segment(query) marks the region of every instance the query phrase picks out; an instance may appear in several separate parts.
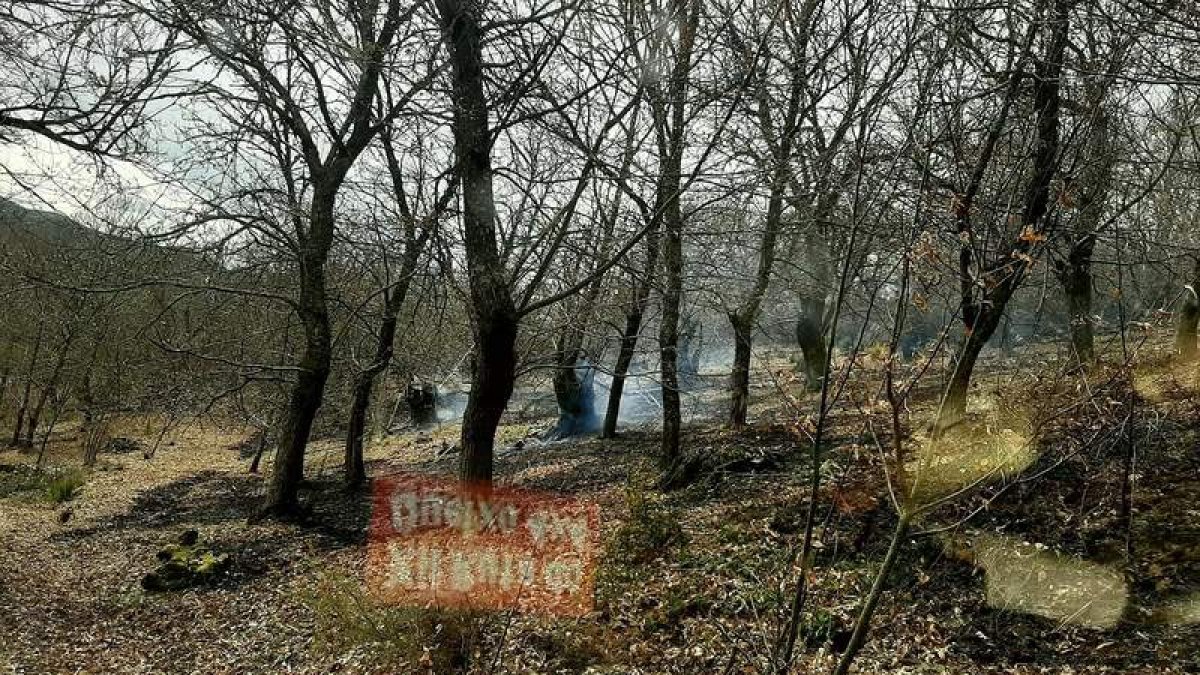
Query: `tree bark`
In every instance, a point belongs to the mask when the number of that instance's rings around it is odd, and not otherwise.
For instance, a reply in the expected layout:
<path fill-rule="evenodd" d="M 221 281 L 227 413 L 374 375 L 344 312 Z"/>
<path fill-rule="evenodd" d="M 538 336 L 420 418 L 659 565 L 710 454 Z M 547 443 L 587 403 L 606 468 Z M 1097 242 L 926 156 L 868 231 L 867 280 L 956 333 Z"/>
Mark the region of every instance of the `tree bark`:
<path fill-rule="evenodd" d="M 0 415 L 2 415 L 4 410 L 7 399 L 8 388 L 10 373 L 10 369 L 7 365 L 1 374 L 0 372 Z"/>
<path fill-rule="evenodd" d="M 776 257 L 776 248 L 783 221 L 784 199 L 791 177 L 791 166 L 795 135 L 807 86 L 806 71 L 802 68 L 793 71 L 780 129 L 776 132 L 771 94 L 764 85 L 763 78 L 758 78 L 759 86 L 757 91 L 759 123 L 763 138 L 770 144 L 770 191 L 754 281 L 749 294 L 729 317 L 734 332 L 735 352 L 730 381 L 731 395 L 729 424 L 736 430 L 744 427 L 747 421 L 753 330 L 758 319 L 763 299 L 767 292 Z M 805 17 L 799 51 L 801 55 L 807 54 L 808 18 L 815 9 L 815 3 L 809 1 L 801 9 L 801 15 Z"/>
<path fill-rule="evenodd" d="M 598 426 L 599 420 L 595 406 L 594 383 L 594 369 L 580 350 L 576 350 L 573 356 L 568 352 L 563 352 L 555 372 L 553 383 L 556 399 L 559 410 L 559 419 L 550 437 L 557 439 L 573 437 L 594 432 Z"/>
<path fill-rule="evenodd" d="M 799 300 L 799 315 L 796 326 L 796 338 L 801 351 L 806 390 L 812 393 L 820 392 L 829 367 L 828 350 L 828 335 L 827 299 L 834 288 L 832 261 L 835 256 L 830 245 L 831 231 L 824 225 L 831 221 L 841 192 L 830 190 L 818 201 L 804 241 L 806 247 L 805 258 L 809 277 L 798 290 Z"/>
<path fill-rule="evenodd" d="M 493 477 L 494 449 L 495 433 L 513 390 L 516 365 L 515 343 L 517 332 L 516 312 L 510 315 L 480 317 L 476 332 L 475 361 L 472 385 L 463 419 L 461 442 L 462 448 L 459 471 L 460 479 L 466 483 L 490 483 Z"/>
<path fill-rule="evenodd" d="M 266 498 L 265 513 L 284 518 L 304 515 L 297 495 L 303 476 L 305 452 L 314 419 L 321 405 L 331 363 L 332 338 L 328 308 L 325 269 L 334 237 L 337 194 L 356 160 L 378 132 L 374 109 L 386 52 L 391 48 L 400 24 L 408 19 L 396 0 L 357 8 L 358 36 L 363 55 L 357 79 L 349 96 L 343 122 L 336 127 L 326 118 L 330 132 L 328 146 L 323 155 L 294 100 L 285 101 L 281 111 L 281 122 L 300 142 L 312 189 L 307 227 L 298 216 L 294 216 L 300 280 L 299 295 L 295 308 L 305 334 L 305 345 L 280 429 L 272 475 Z M 381 8 L 384 19 L 376 29 L 374 15 Z M 286 173 L 294 169 L 286 163 L 280 167 Z"/>
<path fill-rule="evenodd" d="M 664 238 L 663 257 L 665 272 L 665 287 L 663 295 L 659 337 L 660 347 L 660 370 L 663 412 L 663 430 L 660 455 L 660 460 L 664 467 L 669 468 L 678 460 L 681 450 L 681 396 L 678 369 L 679 326 L 682 295 L 682 231 L 683 225 L 678 193 L 679 178 L 677 169 L 673 174 L 668 168 L 665 174 L 673 177 L 674 188 L 668 197 L 664 220 Z"/>
<path fill-rule="evenodd" d="M 1071 247 L 1065 261 L 1057 270 L 1067 303 L 1069 322 L 1069 331 L 1074 353 L 1082 366 L 1087 367 L 1095 362 L 1094 329 L 1092 317 L 1093 282 L 1090 265 L 1104 208 L 1109 194 L 1115 160 L 1110 135 L 1110 117 L 1104 106 L 1106 90 L 1102 85 L 1089 86 L 1088 108 L 1095 121 L 1088 135 L 1084 169 L 1081 181 L 1077 216 L 1074 223 Z"/>
<path fill-rule="evenodd" d="M 38 329 L 26 374 L 24 386 L 14 426 L 14 430 L 10 445 L 20 447 L 22 440 L 22 434 L 30 400 L 34 374 L 41 349 L 44 332 L 44 323 L 39 320 Z"/>
<path fill-rule="evenodd" d="M 52 377 L 51 381 L 41 390 L 35 403 L 29 414 L 25 430 L 25 437 L 22 445 L 25 447 L 33 447 L 37 429 L 40 423 L 42 413 L 49 398 L 55 390 L 57 377 Z"/>
<path fill-rule="evenodd" d="M 1046 218 L 1050 203 L 1050 190 L 1058 165 L 1060 144 L 1059 133 L 1060 82 L 1068 29 L 1069 13 L 1068 0 L 1055 0 L 1050 36 L 1046 43 L 1046 52 L 1037 64 L 1033 92 L 1033 105 L 1036 115 L 1036 136 L 1032 171 L 1026 189 L 1023 213 L 1023 229 L 1012 246 L 1001 252 L 1001 256 L 984 271 L 983 289 L 977 302 L 974 281 L 970 277 L 968 260 L 963 263 L 961 312 L 965 328 L 955 366 L 941 403 L 935 424 L 935 431 L 944 430 L 962 421 L 965 416 L 967 395 L 973 370 L 982 349 L 997 328 L 1009 301 L 1024 279 L 1039 242 L 1046 239 L 1052 228 Z M 962 252 L 969 258 L 970 246 L 964 241 Z"/>
<path fill-rule="evenodd" d="M 1175 346 L 1179 357 L 1184 360 L 1194 360 L 1197 356 L 1197 326 L 1200 319 L 1200 298 L 1197 294 L 1200 287 L 1200 258 L 1195 258 L 1192 284 L 1185 285 L 1181 302 L 1181 306 L 1176 324 Z"/>
<path fill-rule="evenodd" d="M 453 128 L 458 179 L 462 196 L 464 247 L 466 255 L 475 346 L 472 384 L 463 420 L 459 474 L 462 482 L 490 482 L 492 478 L 495 432 L 513 389 L 516 369 L 515 346 L 519 317 L 497 245 L 491 159 L 491 138 L 484 84 L 479 6 L 462 0 L 437 0 L 442 32 L 451 61 L 454 105 Z"/>
<path fill-rule="evenodd" d="M 374 361 L 357 376 L 354 391 L 354 396 L 349 417 L 345 448 L 344 469 L 346 486 L 351 489 L 359 488 L 365 483 L 366 475 L 363 454 L 363 444 L 366 427 L 366 419 L 375 380 L 387 367 L 393 355 L 398 312 L 390 312 L 393 296 L 385 299 L 386 311 L 379 331 Z M 400 290 L 394 289 L 391 294 L 397 294 Z"/>
<path fill-rule="evenodd" d="M 295 517 L 302 513 L 298 495 L 303 473 L 306 448 L 316 414 L 321 406 L 331 363 L 331 333 L 326 294 L 325 266 L 332 241 L 336 187 L 322 186 L 313 197 L 310 226 L 301 250 L 300 265 L 300 291 L 297 312 L 305 334 L 305 344 L 280 431 L 265 510 L 272 515 L 285 518 Z"/>
<path fill-rule="evenodd" d="M 967 397 L 975 365 L 982 350 L 1000 322 L 1001 315 L 994 311 L 984 311 L 975 318 L 975 330 L 965 335 L 956 356 L 956 360 L 939 409 L 937 428 L 942 431 L 961 422 L 965 417 Z"/>
<path fill-rule="evenodd" d="M 69 351 L 74 339 L 74 332 L 69 332 L 60 348 L 48 382 L 42 389 L 36 403 L 29 416 L 24 444 L 27 447 L 33 447 L 37 428 L 40 422 L 41 416 L 49 397 L 54 393 L 66 362 Z"/>
<path fill-rule="evenodd" d="M 682 159 L 685 145 L 686 101 L 695 37 L 699 22 L 699 1 L 676 0 L 671 4 L 677 31 L 677 41 L 667 93 L 652 88 L 652 105 L 662 137 L 659 143 L 660 175 L 657 187 L 656 210 L 662 215 L 663 239 L 664 286 L 659 336 L 660 348 L 660 367 L 663 413 L 663 430 L 659 462 L 669 471 L 674 468 L 681 455 L 681 401 L 678 365 L 679 331 L 683 286 L 683 256 L 682 241 L 684 225 L 681 202 L 682 178 Z"/>
<path fill-rule="evenodd" d="M 418 262 L 431 229 L 424 227 L 418 236 L 414 215 L 411 211 L 404 190 L 401 167 L 394 151 L 390 134 L 385 131 L 381 138 L 394 193 L 405 227 L 405 249 L 398 277 L 384 295 L 384 305 L 374 361 L 357 376 L 347 433 L 344 463 L 345 483 L 352 490 L 362 486 L 366 479 L 363 450 L 367 413 L 369 409 L 375 381 L 392 360 L 399 313 L 407 296 L 411 281 L 417 270 Z M 439 216 L 450 196 L 448 192 L 435 209 L 433 220 Z"/>
<path fill-rule="evenodd" d="M 643 316 L 645 300 L 635 301 L 635 307 L 626 314 L 626 323 L 621 338 L 618 356 L 614 367 L 605 417 L 601 434 L 601 438 L 610 439 L 616 437 L 624 386 L 635 353 Z"/>
<path fill-rule="evenodd" d="M 750 363 L 752 352 L 752 339 L 753 323 L 747 322 L 745 316 L 739 313 L 731 313 L 729 317 L 734 333 L 734 358 L 730 379 L 731 399 L 729 424 L 735 429 L 742 429 L 747 424 L 750 375 Z"/>
<path fill-rule="evenodd" d="M 1094 246 L 1094 237 L 1089 237 L 1087 241 L 1077 242 L 1060 276 L 1066 300 L 1069 320 L 1069 333 L 1073 351 L 1079 363 L 1085 367 L 1089 366 L 1095 361 L 1094 338 L 1094 329 L 1092 317 L 1092 277 L 1090 269 L 1090 260 Z"/>
<path fill-rule="evenodd" d="M 826 374 L 826 367 L 828 362 L 825 323 L 824 319 L 825 305 L 824 298 L 802 297 L 800 302 L 801 315 L 797 322 L 796 333 L 797 341 L 801 349 L 806 385 L 808 392 L 819 392 Z"/>
<path fill-rule="evenodd" d="M 81 432 L 85 437 L 89 432 L 95 417 L 96 407 L 96 401 L 92 381 L 92 373 L 94 372 L 98 349 L 94 346 L 87 368 L 83 374 L 75 394 L 81 417 Z"/>
<path fill-rule="evenodd" d="M 759 317 L 762 301 L 767 292 L 775 259 L 776 244 L 782 221 L 783 192 L 786 184 L 786 174 L 784 169 L 778 169 L 776 176 L 776 183 L 772 189 L 764 232 L 759 249 L 759 258 L 755 280 L 750 294 L 736 310 L 728 316 L 734 332 L 735 350 L 730 380 L 731 398 L 729 424 L 735 429 L 743 428 L 747 422 L 750 375 L 754 328 Z"/>
<path fill-rule="evenodd" d="M 562 328 L 556 347 L 555 370 L 552 382 L 559 411 L 559 418 L 551 438 L 567 438 L 596 432 L 602 424 L 596 409 L 594 384 L 596 370 L 587 355 L 586 340 L 588 327 L 592 324 L 603 288 L 603 277 L 598 276 L 586 286 L 569 311 L 570 318 Z M 599 250 L 608 251 L 618 214 L 615 208 L 604 219 Z M 589 267 L 582 255 L 578 262 L 578 268 L 590 275 L 596 271 L 596 260 Z"/>
<path fill-rule="evenodd" d="M 248 473 L 257 475 L 260 464 L 269 442 L 268 430 L 264 428 L 258 432 L 257 446 L 250 465 L 248 469 Z"/>
<path fill-rule="evenodd" d="M 601 438 L 610 439 L 616 437 L 625 382 L 635 354 L 641 328 L 653 288 L 660 255 L 660 235 L 657 224 L 652 223 L 646 239 L 646 256 L 644 272 L 642 278 L 636 282 L 633 300 L 626 313 L 625 320 L 625 327 L 622 333 L 618 357 L 614 368 L 605 418 L 601 434 Z"/>
<path fill-rule="evenodd" d="M 366 416 L 370 406 L 375 380 L 386 369 L 394 354 L 394 343 L 399 314 L 408 293 L 412 279 L 417 271 L 419 261 L 431 231 L 431 225 L 422 226 L 418 232 L 416 217 L 411 209 L 405 191 L 402 168 L 395 152 L 390 131 L 385 129 L 380 136 L 393 191 L 404 227 L 405 248 L 397 279 L 385 292 L 383 313 L 377 339 L 375 359 L 369 367 L 360 372 L 356 380 L 346 440 L 344 468 L 347 487 L 355 490 L 367 480 L 363 458 L 363 440 L 366 428 Z M 449 203 L 452 193 L 447 191 L 437 202 L 428 222 L 435 222 Z"/>
<path fill-rule="evenodd" d="M 1028 26 L 996 118 L 992 123 L 972 171 L 965 191 L 954 195 L 953 207 L 956 233 L 960 241 L 958 273 L 960 290 L 959 313 L 963 325 L 964 335 L 951 379 L 943 395 L 934 429 L 944 429 L 961 421 L 965 414 L 966 397 L 972 372 L 979 353 L 990 334 L 979 336 L 979 328 L 981 309 L 991 308 L 995 314 L 1002 314 L 1004 309 L 976 301 L 975 290 L 976 281 L 972 269 L 975 263 L 972 218 L 976 198 L 982 186 L 986 171 L 991 163 L 998 143 L 1008 123 L 1009 115 L 1020 92 L 1026 61 L 1031 53 L 1038 30 L 1038 21 L 1034 20 Z M 1007 260 L 1001 260 L 1002 271 L 1007 268 Z M 997 321 L 992 321 L 992 331 Z"/>
<path fill-rule="evenodd" d="M 48 394 L 52 390 L 51 386 L 43 389 L 29 415 L 25 429 L 25 437 L 21 444 L 22 447 L 29 448 L 33 448 L 36 431 Z"/>
<path fill-rule="evenodd" d="M 64 403 L 64 399 L 58 397 L 57 392 L 52 392 L 54 396 L 55 400 L 52 410 L 49 426 L 41 441 L 35 467 L 42 468 L 49 440 L 53 432 L 61 413 L 62 407 Z"/>
<path fill-rule="evenodd" d="M 588 359 L 584 347 L 586 327 L 590 324 L 602 290 L 601 279 L 597 278 L 586 290 L 573 314 L 574 320 L 564 327 L 557 346 L 556 367 L 553 379 L 553 385 L 559 412 L 559 420 L 551 435 L 555 438 L 566 438 L 595 432 L 601 426 L 595 403 L 594 382 L 595 369 Z"/>

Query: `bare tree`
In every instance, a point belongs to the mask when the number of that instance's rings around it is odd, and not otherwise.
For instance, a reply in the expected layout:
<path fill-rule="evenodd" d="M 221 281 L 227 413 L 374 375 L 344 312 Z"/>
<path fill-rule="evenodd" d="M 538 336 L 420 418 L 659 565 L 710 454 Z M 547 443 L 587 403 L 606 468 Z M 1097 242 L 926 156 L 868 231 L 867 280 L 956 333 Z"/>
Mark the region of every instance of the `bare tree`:
<path fill-rule="evenodd" d="M 348 487 L 357 488 L 365 482 L 366 474 L 363 457 L 363 440 L 366 429 L 366 419 L 376 379 L 388 366 L 394 354 L 398 320 L 428 241 L 453 195 L 449 189 L 431 206 L 428 214 L 416 213 L 410 200 L 402 166 L 389 130 L 385 128 L 380 137 L 398 213 L 402 242 L 399 265 L 394 269 L 386 251 L 383 256 L 384 275 L 389 281 L 382 290 L 382 309 L 373 360 L 356 375 L 354 386 L 354 396 L 347 426 L 345 452 L 345 479 Z"/>
<path fill-rule="evenodd" d="M 180 46 L 177 32 L 157 30 L 151 21 L 118 1 L 102 0 L 68 3 L 15 0 L 0 7 L 0 57 L 7 63 L 0 80 L 0 141 L 13 142 L 28 134 L 39 135 L 59 145 L 96 156 L 131 156 L 144 150 L 141 133 L 151 118 L 174 99 L 194 92 L 173 78 Z"/>
<path fill-rule="evenodd" d="M 215 8 L 197 8 L 185 3 L 147 7 L 161 22 L 190 39 L 195 48 L 204 50 L 211 65 L 234 84 L 213 96 L 215 105 L 236 100 L 239 109 L 225 109 L 226 119 L 250 144 L 261 144 L 267 161 L 275 164 L 291 231 L 270 231 L 269 237 L 284 241 L 297 261 L 296 298 L 290 301 L 302 325 L 305 337 L 287 409 L 278 434 L 277 451 L 264 511 L 281 516 L 294 516 L 299 510 L 298 489 L 303 476 L 305 450 L 330 372 L 332 345 L 326 266 L 335 235 L 338 194 L 355 164 L 382 127 L 402 111 L 410 99 L 432 81 L 435 70 L 417 71 L 411 81 L 402 81 L 381 118 L 374 109 L 384 71 L 397 66 L 398 47 L 411 37 L 405 32 L 422 5 L 389 2 L 347 6 L 325 3 L 283 9 L 251 0 Z"/>
<path fill-rule="evenodd" d="M 1064 0 L 1058 0 L 1044 12 L 1050 28 L 1044 53 L 1035 62 L 1032 105 L 1035 116 L 1035 136 L 1031 175 L 1028 180 L 1020 220 L 1022 226 L 1013 242 L 1002 246 L 993 258 L 983 261 L 979 277 L 974 272 L 973 240 L 970 219 L 974 200 L 993 151 L 1006 124 L 1008 113 L 1018 94 L 1020 81 L 1025 77 L 1024 64 L 1041 21 L 1031 20 L 1020 51 L 1015 60 L 1006 93 L 965 192 L 956 200 L 955 213 L 961 245 L 959 276 L 962 296 L 960 311 L 964 326 L 964 335 L 938 414 L 938 427 L 944 429 L 963 420 L 971 375 L 982 349 L 999 325 L 1007 303 L 1021 284 L 1042 244 L 1054 232 L 1056 223 L 1046 216 L 1052 207 L 1051 191 L 1060 160 L 1059 121 L 1061 77 L 1068 33 L 1070 5 Z"/>

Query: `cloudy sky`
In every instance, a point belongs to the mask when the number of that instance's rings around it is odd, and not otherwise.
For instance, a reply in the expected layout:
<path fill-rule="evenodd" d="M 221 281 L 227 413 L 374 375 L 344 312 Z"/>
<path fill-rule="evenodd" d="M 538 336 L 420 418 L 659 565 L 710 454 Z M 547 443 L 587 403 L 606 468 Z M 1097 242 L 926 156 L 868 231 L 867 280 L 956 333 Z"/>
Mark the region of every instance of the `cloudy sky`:
<path fill-rule="evenodd" d="M 20 144 L 0 143 L 0 196 L 30 208 L 56 211 L 85 223 L 92 222 L 99 218 L 110 218 L 114 211 L 138 213 L 139 217 L 162 217 L 165 212 L 187 207 L 178 191 L 169 188 L 147 168 L 121 161 L 100 162 L 83 154 L 63 147 L 41 137 L 29 135 L 22 138 Z"/>

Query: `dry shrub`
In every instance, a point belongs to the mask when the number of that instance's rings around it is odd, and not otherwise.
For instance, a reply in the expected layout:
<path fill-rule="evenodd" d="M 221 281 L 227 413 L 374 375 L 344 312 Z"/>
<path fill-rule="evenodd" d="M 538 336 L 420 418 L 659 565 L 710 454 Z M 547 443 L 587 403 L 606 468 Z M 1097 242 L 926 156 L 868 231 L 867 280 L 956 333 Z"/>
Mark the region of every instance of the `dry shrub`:
<path fill-rule="evenodd" d="M 359 579 L 342 573 L 328 573 L 320 577 L 314 586 L 302 593 L 301 601 L 313 612 L 315 624 L 313 648 L 327 655 L 356 650 L 390 672 L 417 672 L 454 673 L 467 672 L 473 661 L 478 661 L 481 631 L 478 621 L 470 614 L 430 608 L 401 607 L 378 604 L 367 592 Z"/>

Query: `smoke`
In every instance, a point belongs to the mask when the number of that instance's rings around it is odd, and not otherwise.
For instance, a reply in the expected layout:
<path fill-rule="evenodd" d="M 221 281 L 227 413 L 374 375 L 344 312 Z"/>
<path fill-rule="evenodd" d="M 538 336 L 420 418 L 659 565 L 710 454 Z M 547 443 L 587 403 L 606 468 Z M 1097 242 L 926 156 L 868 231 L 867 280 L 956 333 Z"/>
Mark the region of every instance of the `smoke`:
<path fill-rule="evenodd" d="M 697 366 L 693 374 L 681 373 L 682 413 L 684 420 L 710 419 L 724 410 L 726 403 L 725 391 L 733 361 L 734 351 L 731 340 L 723 339 L 718 343 L 711 341 L 696 341 L 693 363 Z M 653 428 L 662 421 L 662 388 L 657 348 L 650 348 L 636 356 L 625 379 L 622 391 L 618 428 Z M 515 391 L 507 409 L 524 417 L 558 414 L 553 390 L 542 383 L 535 392 L 524 387 Z M 577 365 L 581 378 L 592 378 L 592 396 L 596 418 L 585 433 L 593 431 L 601 425 L 606 415 L 612 384 L 612 371 L 585 361 Z M 436 410 L 438 423 L 456 423 L 461 421 L 467 404 L 468 391 L 439 389 Z M 616 359 L 613 354 L 597 362 L 610 364 Z"/>
<path fill-rule="evenodd" d="M 653 424 L 661 419 L 662 408 L 660 383 L 655 372 L 638 370 L 626 376 L 622 391 L 620 411 L 618 418 L 618 428 Z M 612 387 L 612 377 L 610 373 L 597 372 L 595 379 L 597 406 L 601 414 L 606 414 Z"/>
<path fill-rule="evenodd" d="M 731 343 L 701 346 L 694 362 L 698 366 L 695 373 L 680 372 L 681 407 L 684 420 L 707 419 L 719 414 L 725 404 L 725 391 L 733 361 L 733 348 Z M 618 428 L 650 427 L 658 424 L 662 418 L 662 385 L 657 351 L 637 358 L 625 379 L 622 391 Z M 603 414 L 606 410 L 612 384 L 612 373 L 598 372 L 596 376 L 597 409 Z"/>
<path fill-rule="evenodd" d="M 597 410 L 597 399 L 594 385 L 596 369 L 584 355 L 575 359 L 574 366 L 569 370 L 556 371 L 554 378 L 555 397 L 558 408 L 558 423 L 543 438 L 547 440 L 556 440 L 581 436 L 594 433 L 600 429 L 601 419 Z"/>
<path fill-rule="evenodd" d="M 699 374 L 704 377 L 710 378 L 720 375 L 728 375 L 732 368 L 734 357 L 734 350 L 732 342 L 716 346 L 707 346 L 701 351 L 699 359 Z"/>
<path fill-rule="evenodd" d="M 438 391 L 436 414 L 438 423 L 456 423 L 461 421 L 465 412 L 468 396 L 466 392 L 456 391 Z"/>

